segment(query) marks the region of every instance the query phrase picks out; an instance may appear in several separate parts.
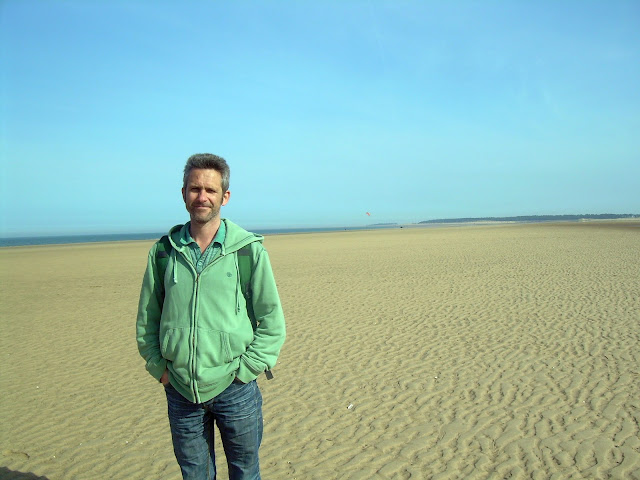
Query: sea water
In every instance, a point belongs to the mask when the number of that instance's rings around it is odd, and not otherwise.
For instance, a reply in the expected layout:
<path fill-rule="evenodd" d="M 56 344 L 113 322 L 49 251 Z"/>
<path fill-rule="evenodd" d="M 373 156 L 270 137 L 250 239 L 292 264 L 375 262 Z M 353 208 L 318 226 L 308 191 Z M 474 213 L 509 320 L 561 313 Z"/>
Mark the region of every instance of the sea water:
<path fill-rule="evenodd" d="M 107 234 L 94 234 L 72 235 L 48 236 L 16 237 L 0 238 L 0 247 L 67 244 L 105 242 L 123 241 L 144 240 L 151 240 L 158 239 L 168 232 L 158 232 L 156 233 L 129 233 Z M 370 226 L 353 227 L 299 228 L 259 229 L 249 230 L 262 235 L 296 233 L 308 233 L 319 232 L 363 230 L 389 228 L 402 228 L 398 225 L 374 225 Z"/>

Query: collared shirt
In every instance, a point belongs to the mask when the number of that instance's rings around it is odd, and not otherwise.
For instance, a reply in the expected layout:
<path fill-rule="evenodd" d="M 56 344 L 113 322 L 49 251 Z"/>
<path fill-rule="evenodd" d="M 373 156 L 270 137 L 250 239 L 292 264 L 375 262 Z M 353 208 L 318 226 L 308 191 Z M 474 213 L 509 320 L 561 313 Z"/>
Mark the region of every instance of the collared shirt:
<path fill-rule="evenodd" d="M 224 221 L 221 221 L 220 226 L 213 240 L 206 248 L 204 252 L 201 252 L 200 247 L 190 234 L 190 222 L 188 222 L 182 227 L 181 232 L 180 240 L 182 244 L 188 246 L 191 254 L 192 261 L 196 269 L 196 273 L 200 274 L 204 268 L 208 265 L 220 254 L 222 245 L 226 235 L 226 227 Z"/>

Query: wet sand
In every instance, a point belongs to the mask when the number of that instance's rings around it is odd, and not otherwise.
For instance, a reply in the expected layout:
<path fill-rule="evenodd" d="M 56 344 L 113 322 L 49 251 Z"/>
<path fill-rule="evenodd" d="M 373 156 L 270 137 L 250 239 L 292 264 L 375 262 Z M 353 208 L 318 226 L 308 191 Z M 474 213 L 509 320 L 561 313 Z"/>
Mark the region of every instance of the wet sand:
<path fill-rule="evenodd" d="M 272 380 L 258 379 L 264 395 L 265 432 L 261 458 L 263 479 L 333 479 L 640 478 L 640 229 L 637 222 L 629 221 L 418 228 L 271 236 L 266 239 L 287 319 L 288 337 Z M 173 455 L 162 387 L 147 374 L 136 349 L 134 328 L 139 288 L 151 241 L 95 244 L 0 248 L 0 356 L 0 479 L 180 479 Z M 220 478 L 227 478 L 219 447 Z"/>

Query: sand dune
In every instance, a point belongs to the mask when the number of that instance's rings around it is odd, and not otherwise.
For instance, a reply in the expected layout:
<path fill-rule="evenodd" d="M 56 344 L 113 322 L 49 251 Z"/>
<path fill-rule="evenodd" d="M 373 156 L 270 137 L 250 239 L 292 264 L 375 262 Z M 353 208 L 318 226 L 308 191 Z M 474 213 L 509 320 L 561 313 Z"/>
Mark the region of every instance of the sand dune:
<path fill-rule="evenodd" d="M 261 456 L 263 479 L 333 479 L 640 478 L 640 228 L 631 221 L 564 224 L 504 225 L 402 229 L 272 236 L 266 238 L 287 318 L 288 338 L 272 381 L 259 379 L 265 401 L 265 436 Z M 140 282 L 151 242 L 0 248 L 0 356 L 0 479 L 177 479 L 181 477 L 173 456 L 162 388 L 146 372 L 135 347 L 134 326 Z"/>

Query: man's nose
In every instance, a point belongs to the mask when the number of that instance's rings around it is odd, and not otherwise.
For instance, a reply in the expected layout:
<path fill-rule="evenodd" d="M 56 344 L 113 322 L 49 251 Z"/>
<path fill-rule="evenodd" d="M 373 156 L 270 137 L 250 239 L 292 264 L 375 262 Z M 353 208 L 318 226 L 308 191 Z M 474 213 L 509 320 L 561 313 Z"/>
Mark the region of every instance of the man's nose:
<path fill-rule="evenodd" d="M 200 190 L 198 194 L 198 201 L 201 202 L 202 202 L 207 200 L 206 191 L 204 190 Z"/>

